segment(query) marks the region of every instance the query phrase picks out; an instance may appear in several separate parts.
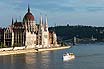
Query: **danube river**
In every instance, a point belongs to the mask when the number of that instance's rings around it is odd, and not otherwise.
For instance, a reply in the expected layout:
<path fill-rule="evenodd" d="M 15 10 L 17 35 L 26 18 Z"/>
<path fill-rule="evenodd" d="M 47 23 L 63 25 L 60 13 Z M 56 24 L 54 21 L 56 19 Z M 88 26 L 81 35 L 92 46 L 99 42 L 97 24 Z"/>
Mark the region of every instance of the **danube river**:
<path fill-rule="evenodd" d="M 104 43 L 98 43 L 94 44 L 81 44 L 71 47 L 73 48 L 63 50 L 51 51 L 42 52 L 38 53 L 30 53 L 26 54 L 14 55 L 4 56 L 0 56 L 0 69 L 104 69 Z M 73 60 L 67 61 L 63 61 L 62 57 L 65 52 L 73 52 L 76 56 L 77 57 Z"/>

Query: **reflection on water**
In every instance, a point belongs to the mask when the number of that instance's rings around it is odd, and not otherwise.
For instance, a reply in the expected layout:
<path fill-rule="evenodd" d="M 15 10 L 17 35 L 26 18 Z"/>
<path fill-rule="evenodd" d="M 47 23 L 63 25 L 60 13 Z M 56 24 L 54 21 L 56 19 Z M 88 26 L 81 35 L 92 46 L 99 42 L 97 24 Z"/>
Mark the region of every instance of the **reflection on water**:
<path fill-rule="evenodd" d="M 99 69 L 97 68 L 103 69 L 104 67 L 104 44 L 80 44 L 82 45 L 75 46 L 70 49 L 60 50 L 54 51 L 50 51 L 35 53 L 30 53 L 17 55 L 1 56 L 0 57 L 0 69 Z M 63 61 L 62 57 L 65 52 L 73 52 L 75 54 L 76 58 L 73 60 L 67 61 Z"/>
<path fill-rule="evenodd" d="M 11 55 L 9 56 L 1 56 L 0 59 L 0 69 L 17 69 L 19 67 L 21 69 L 25 69 L 26 65 L 25 67 L 25 56 L 23 54 L 21 58 L 21 55 Z M 24 60 L 21 60 L 22 59 Z M 22 61 L 19 61 L 20 60 Z M 22 65 L 22 66 L 21 67 L 21 65 Z"/>
<path fill-rule="evenodd" d="M 35 58 L 34 60 L 35 56 L 31 56 L 36 54 L 32 53 L 30 54 L 25 54 L 25 58 L 26 64 L 31 64 L 35 63 Z"/>

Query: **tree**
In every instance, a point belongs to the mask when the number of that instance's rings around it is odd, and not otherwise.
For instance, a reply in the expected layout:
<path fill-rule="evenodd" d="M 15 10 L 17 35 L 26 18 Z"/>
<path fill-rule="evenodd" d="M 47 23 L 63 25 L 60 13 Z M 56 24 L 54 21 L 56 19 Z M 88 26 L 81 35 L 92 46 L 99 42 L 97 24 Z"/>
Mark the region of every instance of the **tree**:
<path fill-rule="evenodd" d="M 2 43 L 4 42 L 1 42 L 0 47 L 1 48 L 7 48 L 7 46 Z"/>
<path fill-rule="evenodd" d="M 1 48 L 5 45 L 1 42 L 0 47 Z"/>
<path fill-rule="evenodd" d="M 74 36 L 78 37 L 76 36 L 77 34 L 79 39 L 87 39 L 85 38 L 90 39 L 91 39 L 91 38 L 93 34 L 94 38 L 97 38 L 99 40 L 104 40 L 104 27 L 100 27 L 86 26 L 79 25 L 75 26 L 71 26 L 67 25 L 68 26 L 59 26 L 51 27 L 50 26 L 49 31 L 54 30 L 52 31 L 56 30 L 55 31 L 57 35 L 57 36 L 62 38 L 62 40 L 65 40 L 72 39 Z"/>

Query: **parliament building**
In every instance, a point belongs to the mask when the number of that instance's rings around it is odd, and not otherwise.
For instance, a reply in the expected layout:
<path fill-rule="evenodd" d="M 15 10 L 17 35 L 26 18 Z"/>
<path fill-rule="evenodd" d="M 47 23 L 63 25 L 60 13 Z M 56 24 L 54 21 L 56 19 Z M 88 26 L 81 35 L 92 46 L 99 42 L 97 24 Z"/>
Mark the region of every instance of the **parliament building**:
<path fill-rule="evenodd" d="M 45 48 L 54 47 L 58 46 L 57 41 L 57 37 L 55 32 L 53 31 L 49 31 L 48 28 L 48 23 L 47 16 L 43 21 L 43 17 L 41 16 L 40 15 L 39 23 L 36 22 L 35 18 L 32 14 L 30 10 L 30 8 L 28 5 L 28 10 L 24 17 L 23 16 L 23 20 L 21 22 L 16 20 L 15 21 L 12 19 L 11 25 L 7 26 L 9 27 L 4 28 L 0 28 L 0 45 L 3 45 L 7 47 L 19 47 L 26 46 L 28 48 L 33 48 L 31 47 L 40 48 Z"/>

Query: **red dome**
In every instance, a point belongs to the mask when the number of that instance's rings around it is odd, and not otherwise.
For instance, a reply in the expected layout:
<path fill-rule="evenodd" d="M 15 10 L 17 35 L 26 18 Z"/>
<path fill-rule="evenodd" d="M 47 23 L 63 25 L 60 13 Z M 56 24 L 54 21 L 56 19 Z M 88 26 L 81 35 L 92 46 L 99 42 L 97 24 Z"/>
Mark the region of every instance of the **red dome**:
<path fill-rule="evenodd" d="M 23 21 L 27 20 L 26 21 L 28 20 L 31 21 L 34 21 L 34 15 L 33 17 L 32 13 L 28 12 L 29 13 L 26 13 L 25 17 L 24 15 Z"/>
<path fill-rule="evenodd" d="M 34 17 L 30 11 L 29 5 L 28 7 L 28 11 L 25 15 L 23 19 L 23 21 L 28 21 L 26 20 L 33 21 L 34 21 Z"/>

